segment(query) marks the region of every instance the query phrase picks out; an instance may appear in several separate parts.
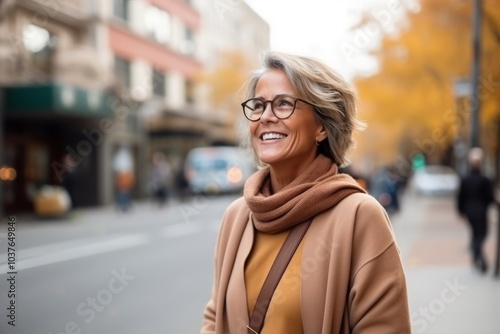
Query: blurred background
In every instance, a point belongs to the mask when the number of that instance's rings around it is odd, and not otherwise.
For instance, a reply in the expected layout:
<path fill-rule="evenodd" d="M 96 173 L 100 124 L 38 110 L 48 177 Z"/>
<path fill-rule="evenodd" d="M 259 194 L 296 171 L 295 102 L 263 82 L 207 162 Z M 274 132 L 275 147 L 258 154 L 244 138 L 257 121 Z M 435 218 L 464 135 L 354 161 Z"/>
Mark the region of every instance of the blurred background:
<path fill-rule="evenodd" d="M 318 0 L 267 1 L 261 0 L 1 0 L 0 5 L 0 215 L 3 229 L 0 233 L 0 275 L 7 273 L 7 216 L 17 217 L 20 310 L 17 329 L 1 321 L 2 333 L 69 332 L 77 328 L 90 333 L 118 332 L 123 333 L 194 333 L 200 325 L 202 308 L 210 293 L 213 250 L 217 228 L 225 207 L 240 194 L 245 180 L 255 168 L 249 155 L 237 149 L 245 123 L 240 105 L 243 99 L 241 88 L 249 72 L 259 65 L 259 53 L 271 49 L 312 55 L 324 60 L 353 84 L 359 95 L 359 117 L 368 124 L 366 130 L 356 134 L 357 145 L 344 172 L 353 175 L 391 214 L 408 268 L 431 270 L 428 285 L 414 286 L 414 309 L 432 304 L 434 297 L 421 292 L 445 288 L 443 280 L 464 279 L 473 293 L 452 307 L 466 315 L 466 305 L 488 299 L 488 310 L 500 308 L 499 281 L 486 283 L 468 273 L 467 226 L 456 213 L 454 200 L 460 177 L 467 173 L 466 155 L 469 148 L 477 145 L 485 151 L 484 173 L 500 186 L 500 0 L 357 0 L 344 4 Z M 423 317 L 416 311 L 415 326 L 437 333 L 460 332 L 447 326 L 451 323 L 468 330 L 458 317 Z M 492 208 L 487 253 L 492 265 L 497 255 L 498 214 Z M 462 333 L 498 333 L 499 319 L 485 312 L 481 321 L 488 329 Z M 441 251 L 445 244 L 454 250 L 437 263 L 423 250 Z M 427 244 L 422 240 L 443 236 L 445 243 Z M 431 230 L 427 224 L 438 216 L 440 220 Z M 2 310 L 8 302 L 5 294 L 0 296 Z M 424 274 L 410 271 L 410 280 Z M 1 293 L 7 286 L 2 277 Z"/>

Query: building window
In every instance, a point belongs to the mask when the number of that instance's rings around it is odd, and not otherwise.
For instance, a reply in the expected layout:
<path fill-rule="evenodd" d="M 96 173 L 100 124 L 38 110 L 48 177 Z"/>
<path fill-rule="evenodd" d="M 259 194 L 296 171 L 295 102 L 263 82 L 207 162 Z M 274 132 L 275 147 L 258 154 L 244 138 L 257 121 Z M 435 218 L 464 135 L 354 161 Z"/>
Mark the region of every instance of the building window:
<path fill-rule="evenodd" d="M 193 104 L 195 100 L 195 87 L 193 82 L 189 80 L 186 80 L 185 83 L 185 99 L 186 103 L 191 104 Z"/>
<path fill-rule="evenodd" d="M 129 17 L 129 0 L 113 0 L 113 13 L 114 17 L 124 20 L 124 21 L 128 21 Z"/>
<path fill-rule="evenodd" d="M 57 41 L 54 35 L 53 35 L 47 30 L 39 26 L 31 24 L 29 24 L 23 27 L 23 43 L 26 50 L 30 53 L 31 63 L 34 69 L 45 74 L 50 74 L 52 71 L 52 60 Z"/>
<path fill-rule="evenodd" d="M 171 39 L 172 29 L 172 24 L 170 15 L 165 11 L 157 7 L 153 6 L 149 6 L 146 10 L 145 15 L 145 23 L 148 36 L 152 38 L 158 42 L 164 44 L 168 43 Z"/>
<path fill-rule="evenodd" d="M 181 50 L 182 53 L 186 55 L 190 55 L 194 53 L 195 48 L 194 37 L 193 33 L 191 29 L 187 27 L 185 27 L 184 34 L 184 39 L 182 43 Z"/>
<path fill-rule="evenodd" d="M 166 83 L 166 78 L 164 73 L 160 71 L 156 70 L 153 70 L 152 76 L 152 80 L 153 94 L 156 96 L 160 96 L 165 97 L 166 95 L 166 88 L 167 90 Z"/>
<path fill-rule="evenodd" d="M 121 58 L 117 57 L 115 57 L 115 62 L 114 69 L 116 78 L 123 86 L 124 87 L 129 90 L 131 89 L 131 67 L 130 62 Z"/>

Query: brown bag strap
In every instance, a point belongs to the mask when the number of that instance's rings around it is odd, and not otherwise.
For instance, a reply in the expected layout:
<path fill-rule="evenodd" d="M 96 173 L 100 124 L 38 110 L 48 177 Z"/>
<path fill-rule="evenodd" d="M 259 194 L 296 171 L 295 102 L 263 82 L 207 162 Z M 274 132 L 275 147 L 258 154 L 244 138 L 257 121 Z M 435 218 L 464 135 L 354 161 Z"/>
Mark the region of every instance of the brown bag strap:
<path fill-rule="evenodd" d="M 265 318 L 271 299 L 278 284 L 281 278 L 296 250 L 307 230 L 312 220 L 299 224 L 293 227 L 278 254 L 265 280 L 258 297 L 250 318 L 249 324 L 247 327 L 248 334 L 259 334 L 263 327 Z"/>

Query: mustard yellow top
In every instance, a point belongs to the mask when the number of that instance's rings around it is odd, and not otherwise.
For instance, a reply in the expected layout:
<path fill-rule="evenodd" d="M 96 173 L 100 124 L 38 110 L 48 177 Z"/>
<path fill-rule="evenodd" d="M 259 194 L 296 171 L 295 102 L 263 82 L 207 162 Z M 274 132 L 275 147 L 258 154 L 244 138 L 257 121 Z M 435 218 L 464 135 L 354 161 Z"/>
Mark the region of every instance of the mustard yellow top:
<path fill-rule="evenodd" d="M 274 293 L 266 315 L 264 326 L 261 334 L 274 334 L 278 333 L 297 334 L 303 334 L 302 318 L 300 304 L 300 272 L 303 244 L 304 240 L 303 238 L 282 277 Z M 250 317 L 262 286 L 275 259 L 289 232 L 290 231 L 286 231 L 273 235 L 255 231 L 255 237 L 251 252 L 248 256 L 245 267 L 245 279 L 248 310 Z"/>

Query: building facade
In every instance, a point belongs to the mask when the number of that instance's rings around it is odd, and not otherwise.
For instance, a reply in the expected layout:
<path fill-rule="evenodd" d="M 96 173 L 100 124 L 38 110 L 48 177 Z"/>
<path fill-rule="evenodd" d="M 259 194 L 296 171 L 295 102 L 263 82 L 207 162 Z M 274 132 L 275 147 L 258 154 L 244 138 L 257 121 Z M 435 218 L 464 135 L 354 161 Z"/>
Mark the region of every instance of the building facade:
<path fill-rule="evenodd" d="M 217 142 L 236 143 L 235 124 L 237 117 L 227 117 L 233 113 L 212 107 L 200 83 L 200 74 L 215 64 L 218 52 L 228 49 L 241 49 L 255 59 L 258 52 L 269 47 L 269 29 L 267 24 L 242 2 L 221 20 L 218 2 L 198 0 L 114 0 L 110 1 L 62 0 L 5 0 L 0 5 L 0 104 L 3 146 L 1 166 L 15 171 L 15 178 L 1 180 L 4 209 L 8 212 L 33 211 L 33 198 L 40 187 L 47 184 L 65 186 L 70 193 L 75 207 L 112 204 L 114 197 L 114 176 L 117 171 L 124 168 L 133 169 L 136 180 L 135 198 L 149 195 L 149 174 L 150 158 L 153 152 L 162 151 L 175 165 L 191 148 Z"/>
<path fill-rule="evenodd" d="M 6 212 L 33 211 L 33 199 L 40 187 L 47 185 L 59 185 L 67 187 L 75 207 L 98 205 L 104 201 L 102 189 L 105 175 L 101 172 L 105 154 L 103 142 L 114 121 L 114 113 L 109 87 L 112 72 L 102 63 L 98 61 L 89 28 L 91 23 L 91 12 L 86 0 L 49 2 L 30 0 L 3 1 L 0 7 L 0 63 L 1 119 L 3 130 L 2 166 L 14 171 L 14 177 L 2 181 L 3 204 Z"/>

